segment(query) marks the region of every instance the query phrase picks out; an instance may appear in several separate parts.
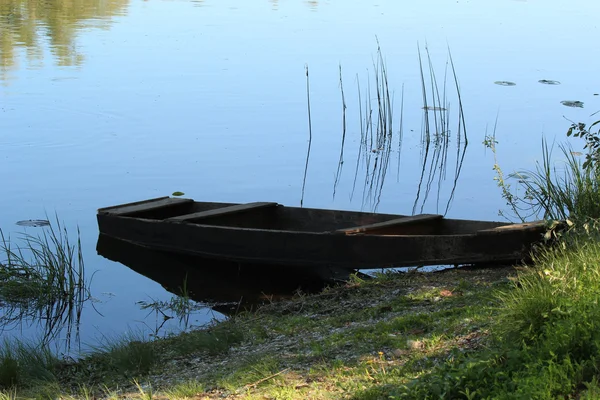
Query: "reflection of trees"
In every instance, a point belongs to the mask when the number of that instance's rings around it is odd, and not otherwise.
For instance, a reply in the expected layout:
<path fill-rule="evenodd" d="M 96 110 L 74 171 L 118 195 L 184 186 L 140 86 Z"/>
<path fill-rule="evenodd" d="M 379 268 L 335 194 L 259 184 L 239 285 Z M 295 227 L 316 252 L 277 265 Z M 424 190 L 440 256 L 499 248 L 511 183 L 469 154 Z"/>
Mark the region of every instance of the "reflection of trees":
<path fill-rule="evenodd" d="M 75 43 L 77 31 L 83 27 L 86 21 L 93 20 L 96 27 L 106 27 L 109 23 L 108 18 L 122 13 L 130 0 L 0 0 L 0 71 L 2 75 L 17 62 L 17 49 L 24 48 L 29 61 L 41 60 L 45 44 L 49 46 L 59 65 L 64 66 L 80 65 L 84 56 L 78 52 Z"/>

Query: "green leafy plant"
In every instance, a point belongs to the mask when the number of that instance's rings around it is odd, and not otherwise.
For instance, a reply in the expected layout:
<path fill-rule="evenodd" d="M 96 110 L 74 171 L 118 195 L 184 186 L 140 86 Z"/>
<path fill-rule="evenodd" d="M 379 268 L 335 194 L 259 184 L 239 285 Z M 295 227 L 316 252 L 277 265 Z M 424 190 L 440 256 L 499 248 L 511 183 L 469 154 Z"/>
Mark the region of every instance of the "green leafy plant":
<path fill-rule="evenodd" d="M 599 120 L 586 128 L 585 123 L 573 124 L 567 132 L 567 136 L 580 137 L 585 140 L 586 157 L 583 163 L 579 160 L 577 154 L 568 143 L 559 145 L 564 161 L 558 164 L 553 157 L 553 147 L 548 144 L 546 140 L 542 138 L 542 160 L 536 163 L 535 169 L 514 172 L 506 178 L 501 169 L 497 160 L 496 141 L 495 135 L 486 135 L 483 143 L 486 148 L 491 149 L 494 155 L 494 169 L 496 173 L 495 179 L 502 191 L 502 195 L 515 217 L 522 221 L 532 218 L 543 218 L 549 220 L 567 220 L 573 222 L 582 223 L 591 218 L 600 218 L 600 136 L 598 131 L 590 130 L 600 122 Z M 510 178 L 516 179 L 517 184 L 515 189 L 506 181 Z M 512 219 L 501 211 L 500 214 L 510 219 Z"/>
<path fill-rule="evenodd" d="M 587 126 L 583 123 L 573 123 L 567 132 L 567 136 L 571 136 L 584 139 L 585 141 L 584 149 L 587 150 L 585 162 L 583 164 L 583 168 L 586 169 L 592 168 L 596 170 L 600 167 L 600 127 L 595 132 L 591 129 L 600 123 L 600 119 Z"/>

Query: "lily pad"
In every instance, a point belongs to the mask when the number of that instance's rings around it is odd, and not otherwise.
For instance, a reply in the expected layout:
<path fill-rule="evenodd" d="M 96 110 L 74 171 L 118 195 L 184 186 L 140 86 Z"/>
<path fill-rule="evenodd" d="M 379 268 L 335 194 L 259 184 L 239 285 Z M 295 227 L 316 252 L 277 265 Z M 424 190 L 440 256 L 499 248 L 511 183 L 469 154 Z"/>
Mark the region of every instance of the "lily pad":
<path fill-rule="evenodd" d="M 442 107 L 432 106 L 428 106 L 426 107 L 422 107 L 422 109 L 429 111 L 446 111 L 446 108 Z"/>
<path fill-rule="evenodd" d="M 186 193 L 180 191 L 176 191 L 172 193 L 172 196 L 182 196 Z"/>
<path fill-rule="evenodd" d="M 50 224 L 51 223 L 47 220 L 35 220 L 29 219 L 31 220 L 22 220 L 17 222 L 16 224 L 20 226 L 31 227 L 38 227 L 49 226 Z"/>
<path fill-rule="evenodd" d="M 584 103 L 580 101 L 572 101 L 564 100 L 566 101 L 561 101 L 561 104 L 565 105 L 565 106 L 577 108 L 582 108 L 584 107 Z"/>
<path fill-rule="evenodd" d="M 543 79 L 538 81 L 539 83 L 549 85 L 559 85 L 562 83 L 558 82 L 560 81 L 550 80 Z"/>
<path fill-rule="evenodd" d="M 502 86 L 515 86 L 516 84 L 516 83 L 508 81 L 495 81 L 494 84 Z"/>

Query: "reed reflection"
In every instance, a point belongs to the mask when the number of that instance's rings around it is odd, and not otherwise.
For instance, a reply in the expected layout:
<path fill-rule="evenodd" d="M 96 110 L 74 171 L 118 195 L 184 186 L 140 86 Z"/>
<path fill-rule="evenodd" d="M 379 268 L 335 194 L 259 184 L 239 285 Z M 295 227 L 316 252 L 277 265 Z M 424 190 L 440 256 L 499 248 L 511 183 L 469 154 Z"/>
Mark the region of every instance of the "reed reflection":
<path fill-rule="evenodd" d="M 442 79 L 438 79 L 429 51 L 425 48 L 426 57 L 424 61 L 419 48 L 418 56 L 420 68 L 423 116 L 420 143 L 420 174 L 414 200 L 412 213 L 422 213 L 430 198 L 430 194 L 434 192 L 436 213 L 440 212 L 441 193 L 449 193 L 444 205 L 441 205 L 444 215 L 449 211 L 460 176 L 468 142 L 461 97 L 456 73 L 450 52 L 447 60 Z M 400 180 L 404 133 L 404 86 L 402 86 L 399 107 L 395 107 L 392 91 L 388 83 L 388 72 L 380 47 L 378 47 L 372 76 L 367 76 L 366 85 L 361 85 L 360 76 L 356 76 L 358 106 L 357 110 L 360 123 L 360 138 L 353 171 L 353 183 L 350 195 L 351 200 L 362 189 L 362 208 L 377 210 L 390 168 L 396 163 L 397 182 Z M 345 148 L 347 144 L 348 111 L 342 75 L 342 69 L 340 65 L 339 80 L 342 108 L 342 133 L 338 164 L 333 186 L 334 199 L 342 176 L 344 166 Z M 455 101 L 457 105 L 454 115 L 450 112 L 451 100 Z M 444 182 L 450 177 L 452 187 L 444 189 Z M 393 112 L 399 112 L 399 117 L 395 117 Z M 396 152 L 395 159 L 390 156 Z"/>
<path fill-rule="evenodd" d="M 54 341 L 59 351 L 69 353 L 72 344 L 79 346 L 79 325 L 84 304 L 91 299 L 89 288 L 90 280 L 86 277 L 79 234 L 75 245 L 70 240 L 68 231 L 58 222 L 45 226 L 39 235 L 22 234 L 17 240 L 5 237 L 0 230 L 0 314 L 0 332 L 22 329 L 24 327 L 38 326 L 40 345 L 46 345 Z"/>

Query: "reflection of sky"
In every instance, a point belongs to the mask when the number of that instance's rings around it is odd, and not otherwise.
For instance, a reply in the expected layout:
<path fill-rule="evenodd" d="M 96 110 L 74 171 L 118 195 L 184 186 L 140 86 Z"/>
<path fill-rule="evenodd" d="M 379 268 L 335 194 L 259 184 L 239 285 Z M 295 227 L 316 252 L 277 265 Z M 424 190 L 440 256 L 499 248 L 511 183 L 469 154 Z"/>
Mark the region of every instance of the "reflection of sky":
<path fill-rule="evenodd" d="M 498 113 L 499 160 L 505 171 L 530 166 L 539 155 L 541 133 L 561 141 L 568 124 L 561 116 L 586 122 L 590 113 L 600 109 L 597 82 L 598 61 L 593 59 L 600 3 L 582 0 L 573 2 L 461 1 L 322 1 L 311 5 L 303 1 L 206 1 L 200 2 L 176 1 L 132 2 L 126 15 L 116 17 L 108 29 L 82 28 L 76 41 L 85 59 L 80 67 L 59 67 L 48 61 L 34 70 L 23 56 L 9 83 L 0 87 L 0 145 L 5 151 L 0 159 L 0 176 L 8 189 L 0 201 L 0 228 L 19 231 L 14 222 L 57 212 L 69 227 L 81 226 L 87 267 L 99 271 L 94 278 L 95 291 L 116 293 L 99 308 L 118 330 L 147 314 L 138 311 L 134 301 L 168 297 L 156 283 L 136 279 L 136 274 L 95 255 L 95 208 L 182 191 L 199 200 L 230 201 L 276 201 L 289 205 L 299 205 L 307 137 L 305 64 L 309 65 L 313 127 L 313 144 L 304 204 L 309 207 L 361 209 L 360 195 L 350 202 L 358 130 L 356 73 L 364 89 L 379 39 L 398 107 L 401 87 L 405 85 L 405 139 L 400 181 L 396 183 L 396 164 L 392 165 L 379 210 L 383 212 L 410 213 L 418 175 L 421 98 L 416 44 L 428 43 L 438 79 L 442 80 L 449 45 L 457 69 L 469 132 L 470 146 L 450 217 L 494 219 L 503 202 L 493 180 L 492 157 L 481 145 L 487 124 L 490 130 Z M 336 198 L 332 201 L 332 188 L 341 138 L 341 107 L 338 67 L 342 65 L 348 116 L 347 160 Z M 584 100 L 585 109 L 564 108 L 560 100 Z M 539 85 L 538 79 L 561 80 L 562 86 Z M 492 84 L 499 79 L 518 83 L 512 88 Z M 95 327 L 107 325 L 107 320 L 91 315 Z M 455 119 L 456 100 L 453 93 L 449 98 Z"/>

